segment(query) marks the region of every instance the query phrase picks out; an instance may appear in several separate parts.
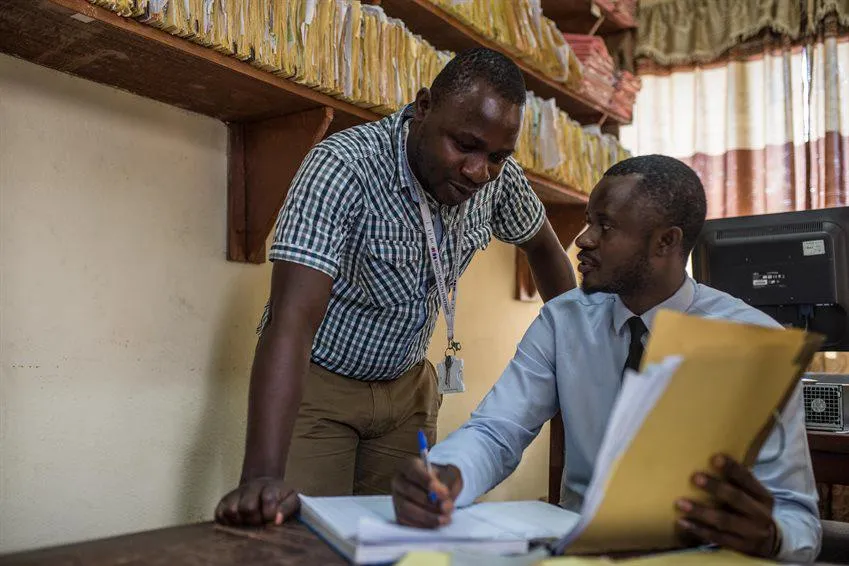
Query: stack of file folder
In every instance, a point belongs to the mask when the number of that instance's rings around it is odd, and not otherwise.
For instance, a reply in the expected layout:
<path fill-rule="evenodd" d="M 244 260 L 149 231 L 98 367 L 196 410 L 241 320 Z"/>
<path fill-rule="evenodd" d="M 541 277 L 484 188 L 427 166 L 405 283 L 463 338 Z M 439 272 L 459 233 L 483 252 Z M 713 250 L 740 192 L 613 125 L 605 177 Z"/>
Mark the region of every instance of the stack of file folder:
<path fill-rule="evenodd" d="M 613 98 L 615 86 L 615 67 L 614 62 L 605 44 L 603 38 L 596 36 L 573 34 L 562 34 L 569 43 L 583 66 L 584 73 L 579 91 L 600 105 L 606 107 L 610 106 Z"/>
<path fill-rule="evenodd" d="M 620 26 L 628 28 L 637 27 L 636 16 L 638 0 L 594 0 L 596 5 L 607 13 L 612 15 L 614 19 L 618 22 Z"/>
<path fill-rule="evenodd" d="M 262 69 L 344 100 L 387 114 L 412 101 L 421 85 L 428 85 L 454 54 L 438 50 L 420 37 L 411 33 L 402 21 L 387 17 L 380 7 L 363 5 L 357 0 L 90 0 L 121 15 L 135 17 L 148 24 L 252 64 Z"/>
<path fill-rule="evenodd" d="M 523 129 L 520 135 L 516 158 L 522 166 L 553 180 L 566 184 L 588 194 L 610 166 L 631 156 L 613 135 L 603 134 L 597 126 L 583 127 L 558 108 L 553 99 L 544 100 L 529 92 L 524 119 Z"/>
<path fill-rule="evenodd" d="M 454 53 L 436 50 L 431 44 L 409 31 L 401 20 L 389 18 L 379 6 L 364 5 L 358 0 L 90 0 L 96 4 L 246 62 L 268 72 L 382 114 L 392 113 L 413 100 L 420 87 L 430 85 Z M 609 166 L 629 155 L 614 138 L 583 128 L 557 107 L 553 100 L 543 101 L 529 92 L 527 108 L 517 150 L 517 159 L 527 169 L 588 193 Z M 519 50 L 549 70 L 571 80 L 577 75 L 568 67 L 574 63 L 580 71 L 580 63 L 550 20 L 541 17 L 532 0 L 486 2 L 478 0 L 457 3 L 447 0 L 434 0 L 499 41 L 521 57 Z M 567 53 L 569 58 L 558 58 L 555 52 Z"/>
<path fill-rule="evenodd" d="M 582 71 L 580 63 L 554 22 L 543 15 L 538 0 L 465 0 L 461 2 L 454 0 L 430 0 L 435 4 L 477 32 L 496 43 L 517 58 L 549 77 L 568 86 L 576 86 L 581 83 Z"/>
<path fill-rule="evenodd" d="M 620 71 L 617 75 L 616 89 L 611 104 L 611 110 L 618 115 L 631 119 L 634 105 L 635 104 L 637 95 L 641 88 L 641 79 L 627 71 Z"/>

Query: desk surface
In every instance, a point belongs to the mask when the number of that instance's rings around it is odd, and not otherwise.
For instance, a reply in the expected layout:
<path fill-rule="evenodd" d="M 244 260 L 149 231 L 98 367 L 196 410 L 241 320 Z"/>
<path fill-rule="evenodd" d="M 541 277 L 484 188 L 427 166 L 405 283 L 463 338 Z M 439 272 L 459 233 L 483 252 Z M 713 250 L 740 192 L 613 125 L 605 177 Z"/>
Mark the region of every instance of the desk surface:
<path fill-rule="evenodd" d="M 236 530 L 207 523 L 170 528 L 0 557 L 2 566 L 66 566 L 82 564 L 93 566 L 108 566 L 122 564 L 161 566 L 178 564 L 190 566 L 222 566 L 226 565 L 255 566 L 287 566 L 307 564 L 319 564 L 329 566 L 349 564 L 309 530 L 299 523 L 292 522 L 280 527 L 270 527 L 265 530 Z"/>

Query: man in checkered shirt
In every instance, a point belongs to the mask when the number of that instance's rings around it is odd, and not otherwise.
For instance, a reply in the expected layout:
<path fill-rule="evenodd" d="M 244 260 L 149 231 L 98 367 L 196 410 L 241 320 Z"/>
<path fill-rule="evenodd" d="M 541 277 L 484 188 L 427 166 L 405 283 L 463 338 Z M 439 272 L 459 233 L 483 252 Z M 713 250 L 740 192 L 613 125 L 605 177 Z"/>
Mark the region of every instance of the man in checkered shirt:
<path fill-rule="evenodd" d="M 463 273 L 476 251 L 486 247 L 492 236 L 524 250 L 544 300 L 575 287 L 573 271 L 540 203 L 512 155 L 522 126 L 526 91 L 521 71 L 505 56 L 484 48 L 458 54 L 408 108 L 380 121 L 348 129 L 321 142 L 309 153 L 292 183 L 279 216 L 269 257 L 274 261 L 270 299 L 263 315 L 251 378 L 246 447 L 240 486 L 220 500 L 215 519 L 234 525 L 281 522 L 298 508 L 296 491 L 311 495 L 388 494 L 396 467 L 418 451 L 417 430 L 425 430 L 429 443 L 435 442 L 438 410 L 441 402 L 435 369 L 426 356 L 441 302 L 425 226 L 427 212 L 419 209 L 423 197 L 427 204 L 446 288 L 454 288 L 453 272 Z"/>

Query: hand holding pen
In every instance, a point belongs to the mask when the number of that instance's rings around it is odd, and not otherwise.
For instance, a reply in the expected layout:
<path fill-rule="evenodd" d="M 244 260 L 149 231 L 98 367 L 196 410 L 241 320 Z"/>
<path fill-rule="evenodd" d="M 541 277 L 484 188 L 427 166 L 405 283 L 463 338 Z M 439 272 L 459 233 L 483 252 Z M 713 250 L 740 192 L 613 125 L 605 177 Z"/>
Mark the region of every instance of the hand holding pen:
<path fill-rule="evenodd" d="M 442 466 L 429 463 L 426 437 L 421 432 L 418 439 L 420 456 L 409 460 L 404 464 L 393 479 L 392 486 L 393 502 L 398 523 L 404 525 L 425 528 L 435 528 L 449 524 L 455 506 L 454 502 L 462 488 L 462 479 L 458 468 L 452 465 Z"/>

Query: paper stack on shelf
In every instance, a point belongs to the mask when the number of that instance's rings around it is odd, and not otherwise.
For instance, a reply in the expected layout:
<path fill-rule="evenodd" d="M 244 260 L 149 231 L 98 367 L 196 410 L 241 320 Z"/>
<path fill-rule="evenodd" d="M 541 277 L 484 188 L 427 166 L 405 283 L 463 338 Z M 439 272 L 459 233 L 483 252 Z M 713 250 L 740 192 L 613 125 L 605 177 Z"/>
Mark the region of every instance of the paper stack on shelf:
<path fill-rule="evenodd" d="M 422 85 L 428 85 L 454 54 L 438 51 L 420 37 L 412 34 L 402 21 L 388 17 L 379 6 L 362 5 L 355 0 L 90 0 L 122 15 L 138 17 L 141 21 L 247 62 L 261 69 L 355 104 L 388 114 L 411 102 Z"/>
<path fill-rule="evenodd" d="M 135 15 L 134 10 L 135 0 L 90 0 L 95 4 L 103 7 L 123 16 L 130 16 Z"/>
<path fill-rule="evenodd" d="M 430 0 L 435 4 L 477 32 L 496 43 L 506 51 L 552 79 L 570 86 L 577 86 L 581 79 L 581 65 L 553 21 L 543 15 L 539 0 L 465 0 L 459 2 L 455 0 Z"/>
<path fill-rule="evenodd" d="M 562 34 L 583 66 L 583 79 L 579 88 L 581 92 L 602 106 L 608 106 L 614 94 L 615 80 L 615 66 L 602 37 L 574 34 Z"/>
<path fill-rule="evenodd" d="M 638 0 L 595 0 L 596 5 L 607 13 L 612 15 L 623 27 L 636 27 L 636 13 Z"/>
<path fill-rule="evenodd" d="M 421 87 L 430 85 L 454 53 L 438 50 L 420 37 L 411 33 L 402 21 L 388 17 L 379 6 L 363 5 L 356 0 L 90 0 L 124 15 L 134 14 L 141 21 L 245 61 L 261 69 L 382 114 L 390 114 L 412 101 Z M 544 101 L 530 93 L 516 155 L 524 168 L 588 193 L 608 166 L 628 155 L 614 138 L 583 128 L 557 107 L 553 99 Z M 500 41 L 514 41 L 525 49 L 549 53 L 536 59 L 551 72 L 574 65 L 580 71 L 580 62 L 555 27 L 535 12 L 536 0 L 496 1 L 493 11 L 483 1 L 469 0 L 455 6 L 500 37 Z M 572 81 L 576 75 L 572 70 L 564 72 Z M 633 84 L 633 79 L 625 78 L 622 84 Z"/>
<path fill-rule="evenodd" d="M 629 119 L 633 116 L 633 107 L 636 101 L 636 97 L 641 88 L 641 82 L 640 78 L 627 71 L 622 71 L 618 73 L 616 88 L 611 105 L 611 110 L 616 113 Z"/>
<path fill-rule="evenodd" d="M 622 147 L 615 137 L 601 132 L 597 126 L 583 127 L 556 106 L 554 100 L 543 100 L 529 92 L 523 126 L 516 153 L 516 159 L 525 168 L 557 181 L 567 184 L 580 191 L 589 193 L 608 168 L 617 162 L 630 157 L 630 153 Z"/>

